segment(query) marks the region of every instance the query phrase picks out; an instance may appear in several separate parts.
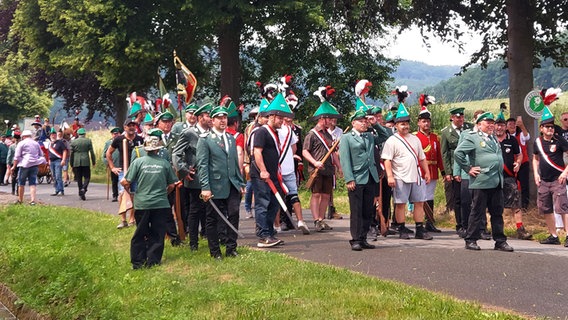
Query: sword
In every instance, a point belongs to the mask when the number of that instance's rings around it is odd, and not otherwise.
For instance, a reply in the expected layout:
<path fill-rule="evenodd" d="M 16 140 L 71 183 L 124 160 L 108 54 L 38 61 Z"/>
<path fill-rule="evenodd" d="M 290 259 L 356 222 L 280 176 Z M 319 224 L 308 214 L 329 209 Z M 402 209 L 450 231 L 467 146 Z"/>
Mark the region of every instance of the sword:
<path fill-rule="evenodd" d="M 213 201 L 206 201 L 210 203 L 213 208 L 225 223 L 241 238 L 245 238 L 243 234 L 235 228 L 235 227 L 220 210 Z M 202 200 L 201 194 L 200 197 Z"/>
<path fill-rule="evenodd" d="M 291 214 L 290 214 L 286 205 L 283 199 L 278 191 L 276 187 L 270 178 L 269 178 L 265 180 L 269 186 L 273 193 L 277 199 L 282 209 L 286 214 L 293 226 L 295 230 L 297 230 L 297 226 L 296 225 L 293 221 Z"/>

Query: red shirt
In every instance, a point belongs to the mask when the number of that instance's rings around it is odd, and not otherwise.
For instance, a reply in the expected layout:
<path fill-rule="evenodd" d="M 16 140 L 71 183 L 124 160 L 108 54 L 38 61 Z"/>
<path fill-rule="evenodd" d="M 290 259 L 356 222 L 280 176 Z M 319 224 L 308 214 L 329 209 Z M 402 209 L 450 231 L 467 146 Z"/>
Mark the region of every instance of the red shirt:
<path fill-rule="evenodd" d="M 431 179 L 436 180 L 439 178 L 438 171 L 444 172 L 444 169 L 441 152 L 441 146 L 438 138 L 436 134 L 430 133 L 428 137 L 423 133 L 419 131 L 416 135 L 419 139 L 426 157 L 426 161 L 427 161 Z"/>
<path fill-rule="evenodd" d="M 240 146 L 244 151 L 244 135 L 241 133 L 236 131 L 236 130 L 227 127 L 226 130 L 227 133 L 232 134 L 236 141 L 236 146 Z"/>

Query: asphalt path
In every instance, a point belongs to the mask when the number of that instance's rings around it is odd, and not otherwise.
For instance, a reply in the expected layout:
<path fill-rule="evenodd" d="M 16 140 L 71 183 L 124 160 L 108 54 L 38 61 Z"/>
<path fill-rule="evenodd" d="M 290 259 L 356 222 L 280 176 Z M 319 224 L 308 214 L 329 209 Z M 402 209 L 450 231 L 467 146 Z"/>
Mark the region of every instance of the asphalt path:
<path fill-rule="evenodd" d="M 317 233 L 313 232 L 313 222 L 309 210 L 304 210 L 304 218 L 312 230 L 311 235 L 304 235 L 299 231 L 280 232 L 278 236 L 286 244 L 269 250 L 302 259 L 349 269 L 369 276 L 396 281 L 442 293 L 461 299 L 474 301 L 493 308 L 509 310 L 532 317 L 545 317 L 553 319 L 568 319 L 568 278 L 566 271 L 568 264 L 568 248 L 561 246 L 541 245 L 535 241 L 524 241 L 509 238 L 509 243 L 516 251 L 512 253 L 493 251 L 494 242 L 480 240 L 481 251 L 465 250 L 463 241 L 451 229 L 434 235 L 434 240 L 402 240 L 395 236 L 390 236 L 371 243 L 377 245 L 376 249 L 357 252 L 351 250 L 348 242 L 350 238 L 348 217 L 327 222 L 334 230 Z M 65 196 L 52 197 L 53 187 L 44 183 L 38 186 L 38 203 L 75 207 L 112 214 L 117 212 L 117 204 L 106 199 L 106 184 L 91 184 L 85 201 L 81 201 L 77 194 L 76 184 L 72 183 L 66 190 Z M 246 239 L 240 239 L 238 244 L 256 247 L 256 238 L 254 234 L 254 221 L 241 215 L 240 228 Z M 0 198 L 11 197 L 9 187 L 0 185 Z"/>

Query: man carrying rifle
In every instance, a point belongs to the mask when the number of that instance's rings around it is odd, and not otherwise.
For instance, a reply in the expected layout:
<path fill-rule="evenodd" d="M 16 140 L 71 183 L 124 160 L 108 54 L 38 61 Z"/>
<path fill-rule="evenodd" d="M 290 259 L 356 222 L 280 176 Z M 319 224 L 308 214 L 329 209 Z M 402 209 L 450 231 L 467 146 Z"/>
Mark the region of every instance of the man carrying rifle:
<path fill-rule="evenodd" d="M 333 143 L 333 137 L 327 132 L 331 122 L 331 118 L 338 118 L 340 115 L 330 103 L 325 100 L 315 112 L 312 119 L 318 120 L 316 126 L 309 131 L 304 141 L 302 155 L 308 162 L 308 166 L 309 180 L 313 180 L 310 189 L 312 193 L 310 201 L 310 209 L 314 220 L 315 230 L 318 232 L 332 229 L 328 224 L 324 222 L 325 212 L 328 206 L 333 189 L 333 176 L 335 171 L 333 155 L 329 156 L 324 160 L 325 156 L 329 153 Z"/>

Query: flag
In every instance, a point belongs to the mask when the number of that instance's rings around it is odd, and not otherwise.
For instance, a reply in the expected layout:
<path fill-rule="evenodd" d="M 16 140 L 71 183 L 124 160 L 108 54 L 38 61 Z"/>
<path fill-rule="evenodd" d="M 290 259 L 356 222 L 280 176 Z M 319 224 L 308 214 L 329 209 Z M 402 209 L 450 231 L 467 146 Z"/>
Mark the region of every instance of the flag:
<path fill-rule="evenodd" d="M 176 72 L 177 90 L 178 96 L 184 96 L 184 104 L 189 104 L 192 99 L 196 89 L 197 85 L 197 80 L 193 74 L 182 62 L 179 58 L 174 49 L 174 65 L 176 68 Z M 178 106 L 179 109 L 182 106 Z"/>

